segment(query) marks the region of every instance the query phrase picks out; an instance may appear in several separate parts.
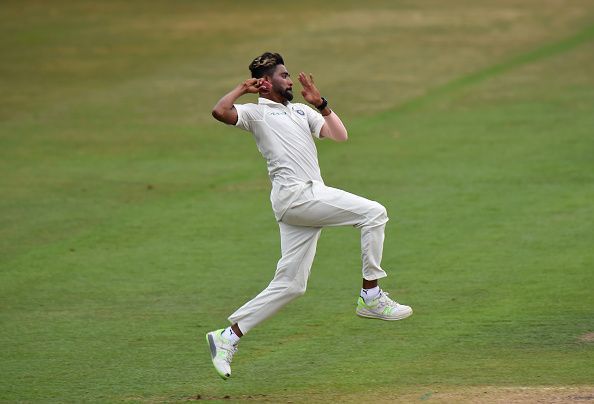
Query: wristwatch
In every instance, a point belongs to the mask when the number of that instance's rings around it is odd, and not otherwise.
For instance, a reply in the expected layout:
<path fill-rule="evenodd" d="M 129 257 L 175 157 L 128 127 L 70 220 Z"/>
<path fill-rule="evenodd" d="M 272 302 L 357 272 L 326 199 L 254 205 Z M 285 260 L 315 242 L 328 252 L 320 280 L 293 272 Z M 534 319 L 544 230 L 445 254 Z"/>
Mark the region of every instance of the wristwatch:
<path fill-rule="evenodd" d="M 321 97 L 322 101 L 322 105 L 321 103 L 318 107 L 317 105 L 316 107 L 320 112 L 324 110 L 327 106 L 328 105 L 328 101 L 323 97 Z"/>

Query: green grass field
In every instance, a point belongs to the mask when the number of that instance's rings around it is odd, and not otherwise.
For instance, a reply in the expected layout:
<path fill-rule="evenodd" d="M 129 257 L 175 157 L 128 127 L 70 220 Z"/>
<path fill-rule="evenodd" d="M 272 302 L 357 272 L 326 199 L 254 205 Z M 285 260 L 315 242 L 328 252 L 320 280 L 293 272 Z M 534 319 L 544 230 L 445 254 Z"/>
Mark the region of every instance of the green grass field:
<path fill-rule="evenodd" d="M 0 301 L 0 402 L 163 402 L 192 399 L 272 401 L 531 402 L 537 400 L 594 401 L 594 5 L 590 0 L 406 1 L 276 3 L 259 1 L 87 2 L 4 1 L 0 6 Z M 383 202 L 389 214 L 383 266 L 390 274 L 381 285 L 416 311 L 410 319 L 393 323 L 363 320 L 353 315 L 360 282 L 359 234 L 354 228 L 326 229 L 322 234 L 307 293 L 244 338 L 234 362 L 232 379 L 221 381 L 212 367 L 203 333 L 225 325 L 227 316 L 268 284 L 280 253 L 277 225 L 271 212 L 265 164 L 249 135 L 215 122 L 209 114 L 216 100 L 247 76 L 250 59 L 267 50 L 282 52 L 290 72 L 312 71 L 321 90 L 350 130 L 349 143 L 317 142 L 322 171 L 327 184 Z"/>

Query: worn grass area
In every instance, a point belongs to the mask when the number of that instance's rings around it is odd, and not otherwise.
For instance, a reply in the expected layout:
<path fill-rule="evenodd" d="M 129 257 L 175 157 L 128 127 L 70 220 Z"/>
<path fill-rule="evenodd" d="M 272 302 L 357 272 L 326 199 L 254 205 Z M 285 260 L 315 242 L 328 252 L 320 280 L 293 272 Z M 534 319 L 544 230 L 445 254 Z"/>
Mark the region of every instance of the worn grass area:
<path fill-rule="evenodd" d="M 508 387 L 478 386 L 452 389 L 452 387 L 444 388 L 437 388 L 431 387 L 423 388 L 419 386 L 418 391 L 413 393 L 407 392 L 398 392 L 393 389 L 382 389 L 365 392 L 366 400 L 381 403 L 411 403 L 415 402 L 444 403 L 486 403 L 517 404 L 556 403 L 589 402 L 594 401 L 594 387 L 549 387 L 536 386 L 528 387 Z M 338 392 L 330 394 L 322 393 L 318 394 L 314 393 L 303 394 L 298 397 L 277 395 L 272 397 L 261 394 L 231 397 L 227 396 L 218 397 L 199 395 L 188 397 L 187 401 L 213 401 L 228 402 L 228 400 L 254 402 L 303 402 L 312 403 L 327 402 L 331 400 L 348 403 L 356 403 L 361 402 L 362 393 L 344 394 Z"/>
<path fill-rule="evenodd" d="M 594 264 L 592 221 L 594 213 L 594 7 L 590 1 L 455 1 L 433 1 L 309 2 L 272 7 L 270 2 L 121 2 L 3 2 L 0 6 L 0 193 L 0 400 L 12 402 L 146 401 L 155 402 L 194 399 L 273 401 L 343 401 L 516 402 L 593 400 Z M 415 316 L 396 324 L 361 320 L 353 315 L 360 280 L 358 235 L 354 229 L 328 229 L 322 235 L 307 294 L 244 338 L 234 364 L 234 377 L 225 383 L 213 371 L 202 334 L 225 324 L 226 315 L 263 288 L 271 278 L 279 252 L 277 229 L 269 205 L 265 166 L 250 137 L 212 122 L 209 109 L 226 90 L 245 78 L 250 59 L 264 50 L 280 50 L 292 72 L 310 71 L 351 131 L 347 144 L 317 143 L 325 182 L 382 202 L 390 212 L 383 266 L 392 274 L 382 284 L 400 300 L 415 307 Z"/>

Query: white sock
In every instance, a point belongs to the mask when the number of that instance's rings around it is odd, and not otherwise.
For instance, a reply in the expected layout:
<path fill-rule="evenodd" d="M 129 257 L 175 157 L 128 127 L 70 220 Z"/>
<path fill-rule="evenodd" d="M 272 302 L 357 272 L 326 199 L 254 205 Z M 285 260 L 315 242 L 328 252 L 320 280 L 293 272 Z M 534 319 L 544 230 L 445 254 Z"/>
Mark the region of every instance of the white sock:
<path fill-rule="evenodd" d="M 231 327 L 227 327 L 223 332 L 222 335 L 224 338 L 231 342 L 232 345 L 236 345 L 239 341 L 240 337 L 235 334 Z"/>
<path fill-rule="evenodd" d="M 368 303 L 377 297 L 379 296 L 380 290 L 379 286 L 376 286 L 376 287 L 368 289 L 361 288 L 361 297 L 364 299 L 365 303 Z"/>

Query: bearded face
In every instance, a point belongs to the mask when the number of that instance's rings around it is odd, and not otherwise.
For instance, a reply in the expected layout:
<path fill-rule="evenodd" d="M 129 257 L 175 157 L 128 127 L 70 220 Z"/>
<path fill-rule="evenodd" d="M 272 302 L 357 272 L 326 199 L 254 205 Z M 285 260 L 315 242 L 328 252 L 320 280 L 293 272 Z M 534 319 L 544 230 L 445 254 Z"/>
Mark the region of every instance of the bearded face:
<path fill-rule="evenodd" d="M 293 97 L 293 93 L 291 88 L 288 88 L 281 92 L 279 91 L 280 94 L 288 101 L 292 101 Z"/>
<path fill-rule="evenodd" d="M 278 94 L 282 97 L 288 101 L 292 101 L 293 97 L 292 87 L 293 83 L 287 70 L 284 65 L 277 65 L 276 69 L 270 80 L 272 84 L 272 91 Z"/>

